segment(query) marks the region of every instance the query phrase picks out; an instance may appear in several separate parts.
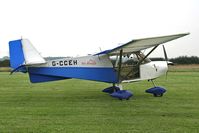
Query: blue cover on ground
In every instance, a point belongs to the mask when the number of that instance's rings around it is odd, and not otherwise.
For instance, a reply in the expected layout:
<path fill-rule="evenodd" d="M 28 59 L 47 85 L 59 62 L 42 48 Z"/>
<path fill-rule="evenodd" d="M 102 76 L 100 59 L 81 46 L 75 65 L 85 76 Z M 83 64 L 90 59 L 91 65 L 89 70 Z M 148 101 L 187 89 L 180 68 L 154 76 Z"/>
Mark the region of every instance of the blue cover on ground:
<path fill-rule="evenodd" d="M 160 87 L 155 87 L 151 88 L 145 91 L 147 93 L 155 94 L 159 95 L 165 93 L 166 91 L 164 88 Z"/>
<path fill-rule="evenodd" d="M 113 86 L 106 88 L 103 90 L 101 91 L 103 92 L 111 94 L 112 93 L 115 91 L 119 91 L 120 90 L 119 87 Z"/>
<path fill-rule="evenodd" d="M 128 99 L 133 96 L 133 93 L 129 91 L 125 90 L 120 90 L 116 92 L 114 92 L 111 94 L 109 94 L 113 97 L 121 99 Z"/>

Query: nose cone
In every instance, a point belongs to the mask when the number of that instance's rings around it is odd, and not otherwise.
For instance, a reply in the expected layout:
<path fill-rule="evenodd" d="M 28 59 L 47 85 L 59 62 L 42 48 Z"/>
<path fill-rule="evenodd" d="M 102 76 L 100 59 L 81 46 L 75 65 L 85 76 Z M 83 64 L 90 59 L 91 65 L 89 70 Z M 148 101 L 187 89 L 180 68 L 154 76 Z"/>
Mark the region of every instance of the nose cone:
<path fill-rule="evenodd" d="M 145 79 L 154 79 L 166 74 L 166 73 L 168 70 L 167 62 L 165 61 L 152 61 L 149 63 L 147 63 L 140 66 L 140 74 L 141 72 L 140 76 L 141 74 L 140 78 L 144 80 Z"/>
<path fill-rule="evenodd" d="M 168 70 L 168 66 L 166 61 L 156 61 L 158 62 L 154 62 L 154 67 L 156 67 L 156 69 L 158 76 L 165 75 L 166 74 Z"/>

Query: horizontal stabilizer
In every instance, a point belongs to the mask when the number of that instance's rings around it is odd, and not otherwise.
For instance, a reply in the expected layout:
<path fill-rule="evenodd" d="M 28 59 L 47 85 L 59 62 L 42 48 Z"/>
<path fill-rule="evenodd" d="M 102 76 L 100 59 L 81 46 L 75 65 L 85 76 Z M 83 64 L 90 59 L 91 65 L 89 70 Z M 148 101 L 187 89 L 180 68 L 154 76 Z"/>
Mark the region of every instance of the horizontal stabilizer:
<path fill-rule="evenodd" d="M 10 74 L 14 73 L 15 72 L 21 72 L 26 73 L 27 71 L 26 67 L 24 65 L 20 65 L 22 66 L 19 66 L 11 71 Z"/>

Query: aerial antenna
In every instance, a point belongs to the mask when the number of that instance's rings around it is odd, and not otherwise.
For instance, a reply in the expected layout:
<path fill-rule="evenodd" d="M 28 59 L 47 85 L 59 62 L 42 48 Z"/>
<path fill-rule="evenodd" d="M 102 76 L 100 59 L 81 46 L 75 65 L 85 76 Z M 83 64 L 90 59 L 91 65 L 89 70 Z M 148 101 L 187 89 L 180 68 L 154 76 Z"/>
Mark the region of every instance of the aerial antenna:
<path fill-rule="evenodd" d="M 168 64 L 168 58 L 166 50 L 164 46 L 164 44 L 163 46 L 162 44 L 164 53 L 165 60 Z"/>
<path fill-rule="evenodd" d="M 125 43 L 118 43 L 118 46 L 120 46 L 124 44 Z"/>
<path fill-rule="evenodd" d="M 166 50 L 164 46 L 165 45 L 162 45 L 164 53 L 164 57 L 168 67 L 169 63 L 167 62 L 169 62 Z M 168 71 L 167 69 L 166 76 L 166 80 L 168 75 Z"/>
<path fill-rule="evenodd" d="M 101 47 L 99 47 L 100 53 L 102 51 Z"/>

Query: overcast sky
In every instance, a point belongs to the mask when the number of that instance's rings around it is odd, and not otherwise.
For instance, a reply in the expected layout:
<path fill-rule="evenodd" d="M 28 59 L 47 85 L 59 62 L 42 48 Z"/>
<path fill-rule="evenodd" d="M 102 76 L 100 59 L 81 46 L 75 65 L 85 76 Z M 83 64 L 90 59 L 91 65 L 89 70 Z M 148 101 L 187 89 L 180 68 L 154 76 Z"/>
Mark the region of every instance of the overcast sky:
<path fill-rule="evenodd" d="M 103 50 L 110 49 L 134 39 L 173 34 L 180 33 L 189 32 L 192 34 L 165 44 L 169 58 L 185 55 L 194 55 L 199 56 L 199 0 L 69 0 L 2 0 L 0 3 L 0 57 L 9 55 L 8 44 L 9 41 L 19 39 L 22 37 L 30 40 L 42 56 L 76 56 L 92 54 L 100 51 L 100 47 Z M 155 50 L 153 56 L 163 56 L 162 48 L 160 48 Z"/>

